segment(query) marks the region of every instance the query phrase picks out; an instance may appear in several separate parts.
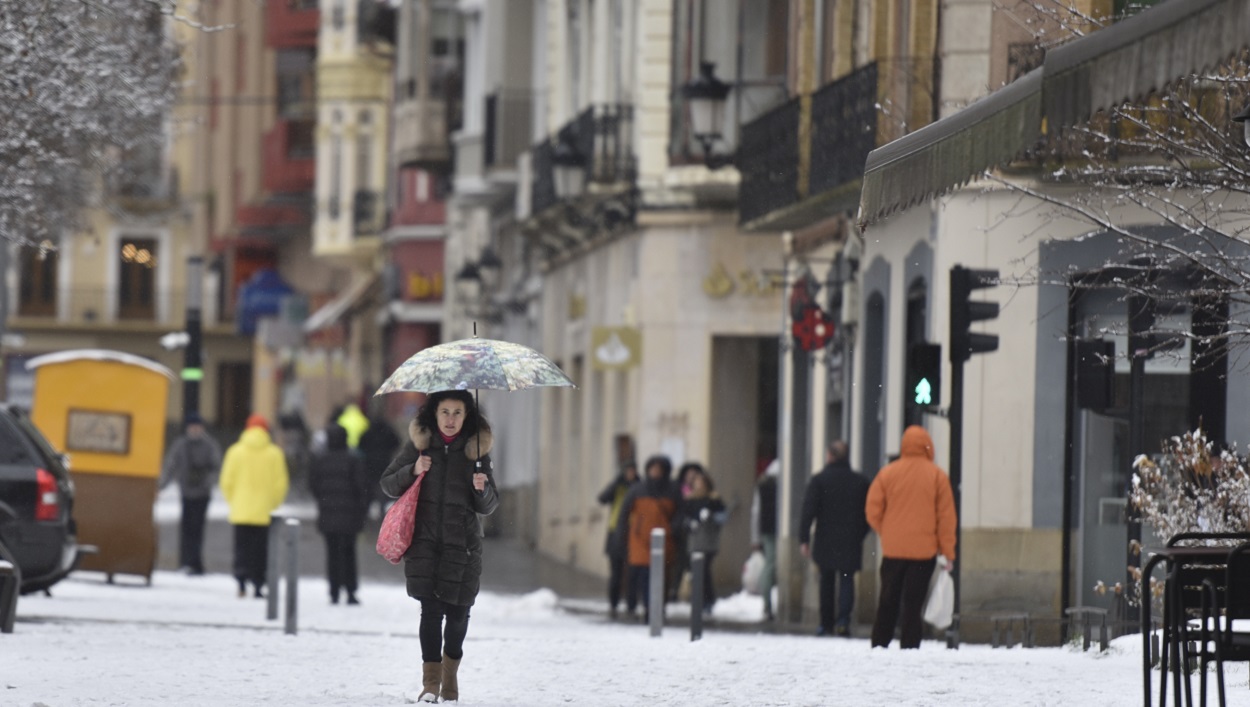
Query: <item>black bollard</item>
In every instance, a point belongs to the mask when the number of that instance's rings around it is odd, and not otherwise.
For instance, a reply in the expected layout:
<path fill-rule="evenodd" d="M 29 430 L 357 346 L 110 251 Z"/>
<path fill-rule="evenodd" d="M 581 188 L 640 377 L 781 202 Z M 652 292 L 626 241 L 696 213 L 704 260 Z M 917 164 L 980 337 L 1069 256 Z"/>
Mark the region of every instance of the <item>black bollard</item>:
<path fill-rule="evenodd" d="M 691 642 L 701 639 L 703 629 L 704 587 L 704 567 L 706 559 L 703 552 L 694 552 L 691 557 L 691 618 L 690 622 L 691 632 Z"/>

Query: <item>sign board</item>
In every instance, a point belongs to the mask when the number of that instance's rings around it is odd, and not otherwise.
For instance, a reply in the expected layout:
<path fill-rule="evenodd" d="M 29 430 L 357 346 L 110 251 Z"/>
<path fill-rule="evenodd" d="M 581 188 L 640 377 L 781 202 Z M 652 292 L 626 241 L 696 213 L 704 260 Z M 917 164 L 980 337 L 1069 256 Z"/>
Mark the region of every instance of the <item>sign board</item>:
<path fill-rule="evenodd" d="M 66 447 L 67 451 L 104 453 L 125 455 L 129 453 L 131 418 L 127 413 L 75 409 L 71 408 L 68 412 Z"/>
<path fill-rule="evenodd" d="M 593 327 L 591 336 L 592 369 L 597 370 L 627 370 L 637 367 L 641 360 L 641 335 L 638 329 L 631 327 Z"/>

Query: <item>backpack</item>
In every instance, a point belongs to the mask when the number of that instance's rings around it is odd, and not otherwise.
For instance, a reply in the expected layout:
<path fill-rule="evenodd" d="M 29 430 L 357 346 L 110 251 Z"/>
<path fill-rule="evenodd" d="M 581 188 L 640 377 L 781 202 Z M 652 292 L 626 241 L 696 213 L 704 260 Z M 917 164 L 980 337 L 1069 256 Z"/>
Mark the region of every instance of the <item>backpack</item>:
<path fill-rule="evenodd" d="M 186 485 L 192 487 L 205 487 L 209 485 L 212 475 L 217 471 L 215 461 L 209 445 L 205 440 L 193 439 L 188 439 L 186 449 L 187 460 L 188 464 L 185 480 Z"/>

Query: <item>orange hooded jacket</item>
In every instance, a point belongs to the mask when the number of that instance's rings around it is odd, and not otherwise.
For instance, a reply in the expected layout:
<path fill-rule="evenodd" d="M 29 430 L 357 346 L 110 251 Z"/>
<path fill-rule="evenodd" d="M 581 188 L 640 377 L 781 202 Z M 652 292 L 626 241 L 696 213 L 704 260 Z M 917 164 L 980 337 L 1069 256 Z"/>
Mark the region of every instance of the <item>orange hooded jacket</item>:
<path fill-rule="evenodd" d="M 951 561 L 955 560 L 957 519 L 950 482 L 945 472 L 934 463 L 933 443 L 927 431 L 921 426 L 908 426 L 903 435 L 899 459 L 880 470 L 870 487 L 865 507 L 869 525 L 880 535 L 883 557 L 899 559 L 927 560 L 941 553 Z"/>

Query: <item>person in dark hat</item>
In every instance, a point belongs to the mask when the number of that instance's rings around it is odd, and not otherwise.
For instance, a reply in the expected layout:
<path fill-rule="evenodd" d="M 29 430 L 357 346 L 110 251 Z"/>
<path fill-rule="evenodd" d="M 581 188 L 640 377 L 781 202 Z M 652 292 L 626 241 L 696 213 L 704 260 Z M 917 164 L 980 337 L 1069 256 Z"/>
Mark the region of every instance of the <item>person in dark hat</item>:
<path fill-rule="evenodd" d="M 172 443 L 165 456 L 159 485 L 162 489 L 174 482 L 178 483 L 181 499 L 180 535 L 180 568 L 188 574 L 199 575 L 204 573 L 202 551 L 207 510 L 222 462 L 222 451 L 218 442 L 208 433 L 203 419 L 192 411 L 185 417 L 183 434 Z"/>

